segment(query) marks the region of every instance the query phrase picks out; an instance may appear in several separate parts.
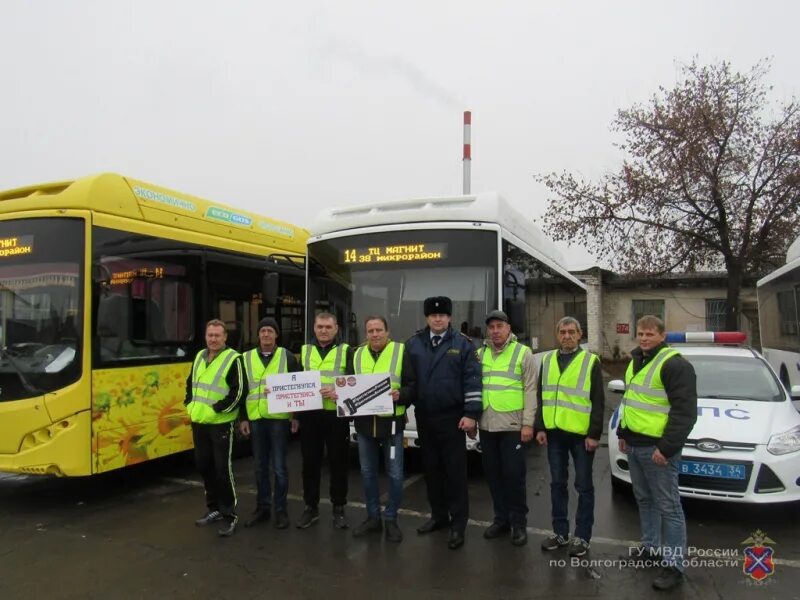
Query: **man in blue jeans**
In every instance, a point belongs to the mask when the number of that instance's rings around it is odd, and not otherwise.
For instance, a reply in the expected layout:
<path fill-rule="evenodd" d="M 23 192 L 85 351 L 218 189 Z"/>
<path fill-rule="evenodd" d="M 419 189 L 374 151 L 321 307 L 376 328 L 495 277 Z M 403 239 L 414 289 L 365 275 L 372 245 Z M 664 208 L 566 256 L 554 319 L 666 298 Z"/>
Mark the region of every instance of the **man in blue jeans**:
<path fill-rule="evenodd" d="M 637 321 L 637 339 L 639 346 L 631 352 L 632 358 L 625 376 L 626 388 L 620 409 L 621 415 L 617 432 L 620 451 L 627 453 L 633 490 L 638 505 L 642 534 L 642 547 L 636 549 L 636 556 L 659 560 L 665 566 L 652 584 L 656 590 L 670 590 L 682 583 L 687 551 L 685 519 L 679 494 L 678 479 L 682 448 L 697 419 L 697 401 L 696 378 L 693 366 L 665 343 L 666 335 L 663 320 L 648 314 Z"/>
<path fill-rule="evenodd" d="M 542 541 L 542 550 L 551 551 L 569 545 L 568 554 L 573 557 L 584 556 L 589 550 L 594 518 L 593 460 L 603 429 L 604 394 L 601 367 L 597 356 L 582 349 L 579 345 L 582 335 L 580 323 L 574 317 L 566 316 L 557 323 L 556 334 L 559 348 L 544 355 L 539 375 L 538 394 L 539 401 L 535 418 L 536 440 L 541 445 L 546 445 L 551 477 L 551 506 L 554 534 Z M 575 487 L 578 497 L 574 535 L 569 540 L 568 497 L 568 468 L 571 455 L 575 470 Z"/>
<path fill-rule="evenodd" d="M 364 416 L 355 418 L 354 423 L 358 438 L 359 457 L 368 518 L 354 530 L 354 537 L 361 537 L 384 530 L 387 541 L 398 543 L 404 538 L 397 522 L 398 512 L 402 497 L 404 476 L 403 461 L 403 443 L 406 407 L 411 403 L 411 395 L 415 387 L 413 370 L 405 352 L 404 344 L 390 340 L 387 320 L 381 316 L 369 316 L 364 323 L 368 342 L 354 351 L 347 374 L 386 373 L 390 379 L 392 397 L 395 403 L 394 414 L 386 416 Z M 381 519 L 380 493 L 378 483 L 378 474 L 381 451 L 382 449 L 387 473 L 390 481 L 389 498 Z"/>
<path fill-rule="evenodd" d="M 276 319 L 266 317 L 260 321 L 258 330 L 259 346 L 243 354 L 242 359 L 245 367 L 246 393 L 246 417 L 240 421 L 240 433 L 251 437 L 257 490 L 256 512 L 245 523 L 245 528 L 270 519 L 274 499 L 275 520 L 274 527 L 285 530 L 289 524 L 287 505 L 288 483 L 287 450 L 290 433 L 297 430 L 297 421 L 291 419 L 291 415 L 286 413 L 271 413 L 268 407 L 266 377 L 270 375 L 301 371 L 300 367 L 294 355 L 285 348 L 277 346 L 279 328 Z M 270 466 L 275 475 L 274 498 L 270 481 Z"/>

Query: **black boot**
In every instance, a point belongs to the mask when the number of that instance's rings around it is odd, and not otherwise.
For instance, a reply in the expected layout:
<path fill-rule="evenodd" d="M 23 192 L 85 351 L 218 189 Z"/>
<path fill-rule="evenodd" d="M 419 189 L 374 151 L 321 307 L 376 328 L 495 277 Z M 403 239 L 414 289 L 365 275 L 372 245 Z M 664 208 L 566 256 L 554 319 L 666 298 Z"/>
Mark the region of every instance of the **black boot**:
<path fill-rule="evenodd" d="M 261 522 L 269 521 L 271 514 L 270 507 L 263 507 L 261 508 L 257 508 L 253 515 L 244 523 L 245 527 L 249 528 Z"/>

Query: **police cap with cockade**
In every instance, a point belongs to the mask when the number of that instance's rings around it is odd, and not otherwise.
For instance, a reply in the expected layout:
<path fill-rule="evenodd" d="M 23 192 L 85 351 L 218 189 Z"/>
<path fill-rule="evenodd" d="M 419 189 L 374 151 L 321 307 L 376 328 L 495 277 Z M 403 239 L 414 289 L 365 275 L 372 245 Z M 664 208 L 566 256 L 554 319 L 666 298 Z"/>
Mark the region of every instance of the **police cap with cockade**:
<path fill-rule="evenodd" d="M 436 297 L 430 297 L 424 300 L 424 314 L 426 317 L 432 314 L 445 314 L 449 316 L 452 315 L 452 302 L 450 298 L 443 296 Z"/>

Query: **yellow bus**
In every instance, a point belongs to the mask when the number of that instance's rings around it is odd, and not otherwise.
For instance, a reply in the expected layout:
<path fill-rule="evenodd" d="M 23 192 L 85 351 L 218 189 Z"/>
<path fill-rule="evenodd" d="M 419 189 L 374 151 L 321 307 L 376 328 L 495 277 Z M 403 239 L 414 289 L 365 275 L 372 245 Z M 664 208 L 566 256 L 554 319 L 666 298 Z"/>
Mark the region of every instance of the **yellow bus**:
<path fill-rule="evenodd" d="M 243 351 L 257 344 L 256 324 L 265 314 L 276 317 L 281 326 L 281 343 L 298 352 L 303 341 L 304 259 L 307 230 L 115 174 L 102 175 L 0 192 L 0 472 L 84 476 L 108 471 L 191 448 L 191 432 L 183 403 L 186 379 L 194 356 L 204 343 L 204 322 L 219 317 L 229 325 L 228 345 Z"/>

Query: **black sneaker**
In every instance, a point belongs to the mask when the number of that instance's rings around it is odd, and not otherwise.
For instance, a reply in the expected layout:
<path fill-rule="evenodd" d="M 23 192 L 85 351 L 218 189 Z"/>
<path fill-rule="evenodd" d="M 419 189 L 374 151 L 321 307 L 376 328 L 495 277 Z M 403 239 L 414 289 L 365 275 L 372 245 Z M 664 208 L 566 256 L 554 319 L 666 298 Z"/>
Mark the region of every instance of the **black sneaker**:
<path fill-rule="evenodd" d="M 349 526 L 345 515 L 344 506 L 343 505 L 339 506 L 333 506 L 333 524 L 334 528 L 339 529 L 347 529 Z"/>
<path fill-rule="evenodd" d="M 652 583 L 652 587 L 657 590 L 666 591 L 673 589 L 683 582 L 683 573 L 674 567 L 665 567 L 655 579 Z"/>
<path fill-rule="evenodd" d="M 221 537 L 228 537 L 232 536 L 235 531 L 238 521 L 238 517 L 234 515 L 235 516 L 225 517 L 222 525 L 218 531 L 218 535 Z"/>
<path fill-rule="evenodd" d="M 383 528 L 382 522 L 379 518 L 369 517 L 356 527 L 353 532 L 353 537 L 363 537 L 371 533 L 381 532 Z"/>
<path fill-rule="evenodd" d="M 275 529 L 284 529 L 288 528 L 289 524 L 289 518 L 287 513 L 283 511 L 276 513 L 274 525 Z"/>
<path fill-rule="evenodd" d="M 403 536 L 401 531 L 396 521 L 392 520 L 388 520 L 384 522 L 385 536 L 387 541 L 395 543 L 399 543 L 403 541 Z"/>
<path fill-rule="evenodd" d="M 546 551 L 552 551 L 557 549 L 563 547 L 567 546 L 569 542 L 566 538 L 560 535 L 555 534 L 550 536 L 543 540 L 541 544 L 541 548 Z"/>
<path fill-rule="evenodd" d="M 577 537 L 573 537 L 570 542 L 568 552 L 569 557 L 580 557 L 584 556 L 588 551 L 591 545 L 586 540 Z"/>
<path fill-rule="evenodd" d="M 258 508 L 249 519 L 245 522 L 244 527 L 249 528 L 261 522 L 265 522 L 270 520 L 271 512 L 269 508 Z"/>
<path fill-rule="evenodd" d="M 308 528 L 319 520 L 319 511 L 317 507 L 313 508 L 306 506 L 306 507 L 300 518 L 296 524 L 296 528 L 303 529 Z"/>
<path fill-rule="evenodd" d="M 195 520 L 195 525 L 200 526 L 205 526 L 211 523 L 217 522 L 221 521 L 223 517 L 221 513 L 217 510 L 213 510 L 208 512 L 205 516 Z"/>

